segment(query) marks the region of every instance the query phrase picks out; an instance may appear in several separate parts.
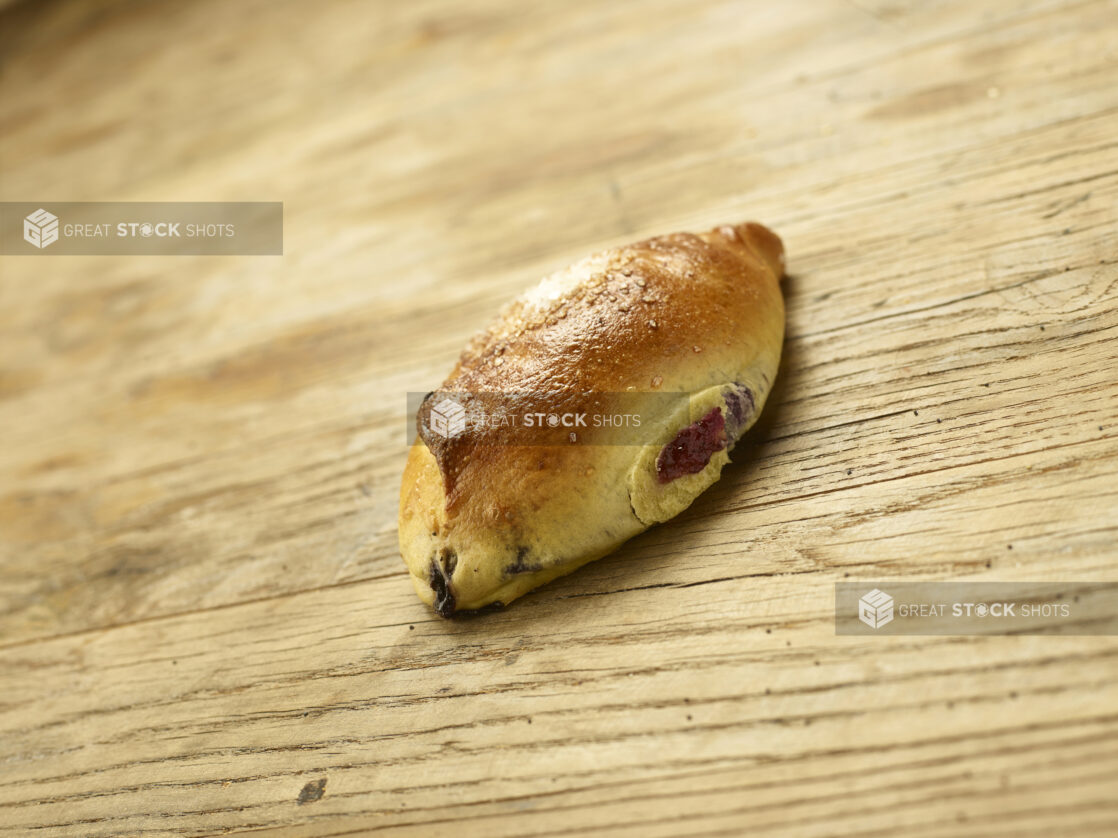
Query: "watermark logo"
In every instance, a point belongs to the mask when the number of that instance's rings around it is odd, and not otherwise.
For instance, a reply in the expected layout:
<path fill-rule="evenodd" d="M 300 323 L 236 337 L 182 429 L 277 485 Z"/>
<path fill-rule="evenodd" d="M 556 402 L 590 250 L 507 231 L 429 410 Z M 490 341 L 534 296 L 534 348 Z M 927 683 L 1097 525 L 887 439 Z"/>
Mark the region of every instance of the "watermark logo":
<path fill-rule="evenodd" d="M 430 409 L 430 426 L 432 431 L 444 438 L 450 438 L 463 431 L 466 426 L 466 412 L 463 406 L 449 398 L 444 398 Z"/>
<path fill-rule="evenodd" d="M 39 209 L 25 217 L 23 224 L 23 240 L 42 250 L 59 239 L 59 222 L 58 217 L 40 207 Z"/>
<path fill-rule="evenodd" d="M 283 210 L 281 202 L 69 202 L 52 200 L 49 212 L 37 202 L 0 202 L 0 254 L 35 258 L 40 255 L 282 255 Z"/>
<path fill-rule="evenodd" d="M 875 588 L 860 598 L 858 605 L 858 614 L 860 621 L 875 629 L 883 627 L 894 619 L 894 598 L 879 589 Z"/>
<path fill-rule="evenodd" d="M 530 391 L 450 391 L 408 392 L 406 441 L 410 446 L 418 437 L 431 444 L 441 444 L 452 438 L 486 446 L 651 445 L 662 446 L 671 438 L 665 436 L 665 424 L 684 430 L 713 412 L 722 411 L 727 435 L 733 434 L 733 417 L 726 402 L 717 400 L 717 395 L 692 405 L 690 394 L 664 391 L 647 392 L 637 391 L 609 392 L 571 389 L 558 392 Z M 721 436 L 712 444 L 715 451 L 723 449 L 726 440 Z"/>
<path fill-rule="evenodd" d="M 1068 582 L 944 581 L 862 580 L 857 582 L 835 582 L 835 628 L 838 635 L 1029 635 L 1038 634 L 1095 635 L 1118 635 L 1118 582 L 1086 581 Z"/>

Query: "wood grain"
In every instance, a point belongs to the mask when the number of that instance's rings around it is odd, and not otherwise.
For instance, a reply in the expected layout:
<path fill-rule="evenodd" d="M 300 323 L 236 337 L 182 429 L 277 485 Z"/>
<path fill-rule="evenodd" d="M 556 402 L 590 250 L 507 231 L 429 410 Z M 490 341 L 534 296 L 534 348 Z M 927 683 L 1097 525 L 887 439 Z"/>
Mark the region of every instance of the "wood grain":
<path fill-rule="evenodd" d="M 847 577 L 1118 580 L 1118 253 L 1118 6 L 1113 2 L 818 2 L 464 3 L 97 2 L 11 3 L 0 8 L 0 192 L 2 200 L 284 200 L 284 257 L 2 257 L 0 272 L 0 834 L 99 836 L 257 832 L 262 835 L 1014 836 L 1118 833 L 1118 645 L 1107 637 L 835 637 L 832 583 Z M 396 491 L 405 455 L 405 394 L 438 384 L 468 336 L 530 281 L 590 251 L 643 236 L 752 218 L 776 228 L 789 250 L 788 333 L 777 391 L 720 482 L 678 519 L 641 535 L 616 554 L 479 621 L 442 622 L 415 599 L 395 546 Z"/>

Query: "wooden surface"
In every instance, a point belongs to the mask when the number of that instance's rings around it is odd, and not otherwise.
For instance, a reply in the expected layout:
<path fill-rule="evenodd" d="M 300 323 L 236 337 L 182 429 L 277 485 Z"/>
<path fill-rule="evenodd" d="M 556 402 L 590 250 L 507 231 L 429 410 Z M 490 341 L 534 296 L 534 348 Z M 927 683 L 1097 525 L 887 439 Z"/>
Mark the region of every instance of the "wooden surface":
<path fill-rule="evenodd" d="M 283 200 L 284 257 L 3 257 L 0 295 L 0 835 L 179 836 L 259 830 L 261 835 L 921 836 L 1118 835 L 1118 642 L 1112 637 L 836 638 L 832 624 L 833 583 L 840 578 L 1118 579 L 1118 218 L 1118 4 L 1111 2 L 554 2 L 18 3 L 0 10 L 0 198 L 7 200 Z M 788 334 L 778 391 L 721 482 L 685 513 L 601 561 L 483 620 L 443 622 L 415 599 L 395 546 L 396 495 L 404 454 L 405 393 L 437 386 L 466 339 L 511 295 L 576 256 L 641 236 L 752 218 L 773 226 L 789 249 Z"/>

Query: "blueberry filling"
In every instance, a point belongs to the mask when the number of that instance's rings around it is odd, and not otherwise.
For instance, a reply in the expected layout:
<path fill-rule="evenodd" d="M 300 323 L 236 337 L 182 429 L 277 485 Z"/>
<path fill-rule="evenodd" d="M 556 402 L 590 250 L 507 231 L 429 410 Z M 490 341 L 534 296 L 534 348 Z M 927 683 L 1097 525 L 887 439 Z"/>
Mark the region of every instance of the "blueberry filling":
<path fill-rule="evenodd" d="M 729 412 L 728 421 L 728 432 L 730 437 L 735 439 L 740 435 L 740 430 L 753 414 L 755 409 L 755 401 L 753 393 L 749 387 L 743 384 L 736 383 L 732 389 L 724 392 L 724 398 Z"/>
<path fill-rule="evenodd" d="M 673 440 L 661 449 L 656 462 L 657 479 L 662 485 L 686 475 L 698 473 L 708 464 L 712 455 L 726 447 L 727 441 L 725 420 L 720 407 L 715 407 L 701 419 L 682 429 Z"/>
<path fill-rule="evenodd" d="M 458 562 L 456 552 L 444 547 L 441 554 L 442 562 L 441 566 L 437 558 L 432 558 L 429 570 L 429 583 L 435 595 L 434 607 L 437 613 L 444 617 L 448 617 L 456 611 L 456 598 L 451 585 L 450 579 Z"/>

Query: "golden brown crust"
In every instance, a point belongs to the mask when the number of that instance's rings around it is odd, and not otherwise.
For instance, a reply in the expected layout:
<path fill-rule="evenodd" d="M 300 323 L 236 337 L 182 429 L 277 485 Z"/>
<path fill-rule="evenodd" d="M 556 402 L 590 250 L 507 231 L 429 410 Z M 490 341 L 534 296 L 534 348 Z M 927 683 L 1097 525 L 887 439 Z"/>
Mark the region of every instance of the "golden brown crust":
<path fill-rule="evenodd" d="M 758 412 L 775 376 L 783 330 L 783 304 L 777 283 L 784 269 L 781 240 L 761 225 L 749 223 L 697 235 L 684 233 L 661 236 L 593 256 L 553 276 L 505 308 L 490 327 L 472 339 L 439 393 L 547 393 L 552 410 L 579 405 L 585 391 L 604 394 L 640 392 L 716 393 L 720 386 L 746 381 Z M 433 603 L 445 587 L 443 613 L 509 599 L 610 550 L 650 524 L 634 511 L 644 503 L 650 515 L 675 514 L 679 502 L 659 498 L 647 475 L 632 476 L 634 453 L 631 447 L 593 444 L 593 431 L 576 445 L 507 445 L 491 434 L 471 429 L 449 440 L 428 433 L 412 448 L 401 489 L 400 546 L 422 596 Z M 689 482 L 683 505 L 716 478 L 725 454 L 711 473 Z M 640 492 L 641 503 L 630 502 L 633 492 Z"/>

